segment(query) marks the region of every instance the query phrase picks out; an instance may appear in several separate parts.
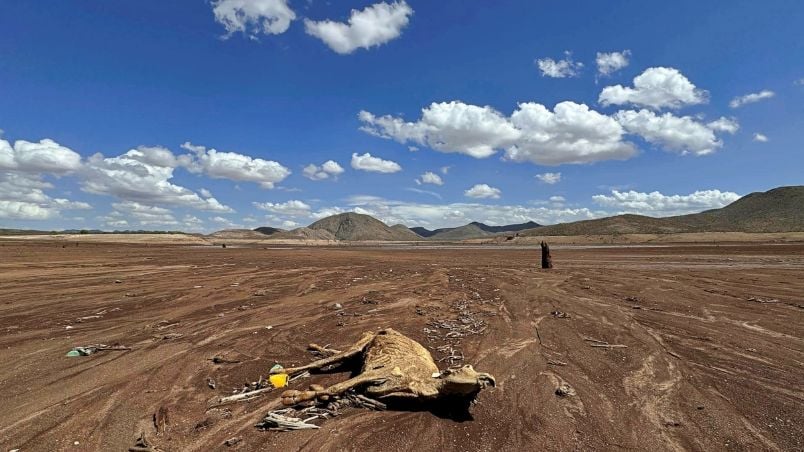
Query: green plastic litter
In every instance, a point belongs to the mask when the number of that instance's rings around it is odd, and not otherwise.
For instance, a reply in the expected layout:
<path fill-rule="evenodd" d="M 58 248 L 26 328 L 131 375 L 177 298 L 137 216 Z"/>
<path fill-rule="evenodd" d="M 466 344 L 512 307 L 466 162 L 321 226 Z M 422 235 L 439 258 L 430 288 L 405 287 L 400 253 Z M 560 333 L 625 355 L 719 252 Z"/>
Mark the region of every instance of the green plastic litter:
<path fill-rule="evenodd" d="M 82 356 L 81 353 L 76 350 L 71 350 L 65 355 L 68 357 L 75 357 Z"/>
<path fill-rule="evenodd" d="M 270 370 L 270 373 L 277 373 L 281 372 L 284 368 L 280 364 L 276 363 Z"/>

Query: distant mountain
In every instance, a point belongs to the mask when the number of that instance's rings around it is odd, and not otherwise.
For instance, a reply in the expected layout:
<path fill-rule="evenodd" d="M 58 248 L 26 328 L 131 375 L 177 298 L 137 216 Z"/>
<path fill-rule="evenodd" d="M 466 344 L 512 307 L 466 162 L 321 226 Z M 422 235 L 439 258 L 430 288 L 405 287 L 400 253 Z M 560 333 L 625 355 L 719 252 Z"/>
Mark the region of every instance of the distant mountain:
<path fill-rule="evenodd" d="M 335 235 L 325 229 L 311 229 L 307 227 L 302 227 L 287 231 L 277 232 L 266 238 L 273 240 L 328 240 L 335 240 Z"/>
<path fill-rule="evenodd" d="M 284 230 L 278 228 L 270 227 L 264 226 L 266 227 L 258 227 L 253 230 L 255 231 L 265 235 L 271 235 L 280 232 L 284 232 Z"/>
<path fill-rule="evenodd" d="M 644 234 L 707 232 L 797 232 L 804 231 L 804 185 L 778 188 L 763 192 L 751 193 L 724 207 L 694 214 L 657 218 L 631 214 L 541 227 L 521 232 L 526 236 L 577 235 Z"/>
<path fill-rule="evenodd" d="M 265 238 L 265 235 L 261 233 L 254 230 L 246 229 L 228 229 L 215 232 L 208 235 L 207 237 L 218 239 L 245 239 L 260 240 Z"/>
<path fill-rule="evenodd" d="M 491 226 L 478 222 L 472 222 L 463 226 L 452 228 L 443 228 L 431 230 L 421 227 L 410 228 L 410 230 L 423 237 L 434 240 L 459 240 L 473 238 L 477 238 L 502 233 L 510 233 L 540 227 L 538 223 L 530 221 L 525 223 L 499 226 Z"/>
<path fill-rule="evenodd" d="M 398 227 L 394 228 L 388 226 L 384 223 L 368 215 L 359 214 L 352 212 L 348 212 L 328 217 L 317 221 L 307 227 L 312 230 L 324 230 L 329 232 L 338 240 L 354 241 L 361 240 L 386 241 L 399 241 L 422 240 L 418 235 L 406 228 L 403 229 Z"/>

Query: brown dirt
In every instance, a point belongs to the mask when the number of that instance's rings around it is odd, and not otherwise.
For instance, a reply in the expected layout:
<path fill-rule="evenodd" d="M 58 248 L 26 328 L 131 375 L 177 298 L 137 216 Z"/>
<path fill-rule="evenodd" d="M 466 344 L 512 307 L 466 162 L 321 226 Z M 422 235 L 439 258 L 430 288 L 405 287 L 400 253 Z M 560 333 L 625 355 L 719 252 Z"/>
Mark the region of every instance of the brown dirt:
<path fill-rule="evenodd" d="M 518 249 L 222 248 L 156 245 L 7 241 L 0 243 L 0 390 L 5 409 L 0 412 L 0 450 L 126 450 L 143 430 L 161 450 L 617 450 L 802 450 L 804 446 L 804 244 L 553 249 L 554 270 L 537 270 L 538 251 Z M 321 430 L 286 433 L 263 432 L 253 428 L 277 393 L 249 402 L 207 410 L 208 402 L 266 374 L 276 360 L 285 365 L 303 364 L 313 358 L 304 350 L 308 342 L 346 346 L 364 331 L 391 326 L 435 350 L 445 339 L 428 340 L 424 330 L 430 321 L 455 319 L 461 309 L 486 325 L 484 333 L 460 339 L 466 362 L 497 377 L 498 387 L 482 392 L 469 420 L 460 421 L 428 412 L 373 412 L 355 409 L 324 423 Z M 109 351 L 87 357 L 69 358 L 63 355 L 73 346 L 116 342 L 133 347 L 130 352 Z M 315 375 L 296 384 L 326 383 L 345 378 L 346 374 Z M 208 359 L 218 355 L 241 361 L 236 364 L 214 364 Z M 337 302 L 359 317 L 339 315 L 331 306 Z M 576 395 L 557 396 L 555 389 L 568 383 Z M 591 339 L 628 348 L 593 348 Z M 224 440 L 241 437 L 239 444 L 225 448 Z M 210 376 L 218 383 L 215 391 L 206 385 Z M 165 431 L 155 431 L 154 414 Z M 558 310 L 570 317 L 550 315 Z"/>

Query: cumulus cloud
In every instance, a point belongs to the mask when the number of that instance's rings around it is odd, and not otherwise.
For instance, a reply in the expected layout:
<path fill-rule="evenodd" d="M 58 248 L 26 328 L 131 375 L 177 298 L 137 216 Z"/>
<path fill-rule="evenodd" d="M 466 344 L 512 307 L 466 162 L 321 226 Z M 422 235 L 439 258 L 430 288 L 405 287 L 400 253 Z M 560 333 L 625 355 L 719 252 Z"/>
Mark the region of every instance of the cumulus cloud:
<path fill-rule="evenodd" d="M 338 175 L 342 174 L 344 170 L 338 163 L 332 160 L 328 160 L 321 165 L 310 164 L 305 167 L 302 172 L 303 176 L 309 179 L 317 181 L 331 178 L 336 179 Z"/>
<path fill-rule="evenodd" d="M 582 63 L 572 61 L 571 52 L 565 50 L 565 55 L 563 59 L 557 60 L 550 58 L 537 59 L 535 62 L 541 72 L 542 76 L 554 78 L 560 78 L 575 77 L 579 75 L 584 65 Z"/>
<path fill-rule="evenodd" d="M 239 31 L 255 39 L 260 34 L 280 34 L 285 32 L 296 17 L 294 11 L 290 9 L 287 0 L 217 0 L 212 3 L 215 20 L 226 28 L 226 38 Z"/>
<path fill-rule="evenodd" d="M 0 218 L 19 220 L 43 220 L 58 217 L 62 210 L 91 209 L 89 204 L 61 198 L 54 198 L 46 194 L 45 190 L 54 188 L 52 184 L 44 180 L 44 174 L 62 175 L 79 170 L 81 166 L 81 158 L 79 154 L 49 139 L 44 139 L 37 143 L 20 140 L 16 141 L 13 146 L 7 141 L 0 139 Z"/>
<path fill-rule="evenodd" d="M 414 11 L 404 0 L 400 0 L 389 4 L 384 2 L 368 6 L 362 10 L 353 9 L 347 23 L 338 22 L 330 20 L 316 21 L 305 19 L 305 33 L 320 39 L 333 50 L 340 54 L 349 54 L 360 48 L 366 49 L 386 43 L 400 36 L 404 28 L 408 25 L 410 18 Z"/>
<path fill-rule="evenodd" d="M 599 101 L 603 106 L 631 104 L 648 107 L 652 109 L 671 108 L 675 109 L 688 105 L 702 104 L 708 102 L 708 92 L 699 89 L 675 68 L 653 67 L 648 69 L 633 79 L 634 88 L 620 85 L 605 87 L 599 95 Z"/>
<path fill-rule="evenodd" d="M 468 197 L 482 199 L 499 199 L 501 195 L 501 191 L 497 188 L 492 187 L 487 184 L 477 184 L 472 187 L 464 192 L 464 195 Z"/>
<path fill-rule="evenodd" d="M 44 139 L 38 142 L 30 142 L 23 140 L 16 141 L 13 146 L 7 141 L 0 139 L 0 170 L 7 170 L 31 173 L 45 173 L 62 174 L 78 170 L 81 165 L 81 156 L 76 152 L 49 139 Z"/>
<path fill-rule="evenodd" d="M 755 133 L 753 136 L 753 141 L 760 142 L 765 142 L 769 141 L 768 137 L 766 135 L 759 133 Z"/>
<path fill-rule="evenodd" d="M 353 153 L 351 163 L 352 168 L 363 171 L 385 173 L 394 173 L 402 170 L 401 166 L 397 163 L 389 160 L 385 160 L 371 156 L 370 152 L 359 156 L 357 153 Z"/>
<path fill-rule="evenodd" d="M 417 184 L 421 185 L 422 184 L 426 184 L 443 185 L 443 181 L 441 177 L 437 174 L 431 171 L 427 171 L 421 175 L 418 179 L 416 179 Z"/>
<path fill-rule="evenodd" d="M 544 173 L 534 176 L 542 182 L 551 185 L 560 182 L 561 178 L 561 173 L 559 172 L 555 173 L 551 172 Z"/>
<path fill-rule="evenodd" d="M 291 171 L 279 163 L 232 152 L 223 152 L 186 142 L 181 147 L 194 153 L 193 159 L 185 164 L 190 171 L 201 172 L 213 178 L 240 181 L 254 182 L 267 189 L 272 189 L 276 183 L 280 182 L 290 175 Z"/>
<path fill-rule="evenodd" d="M 143 204 L 131 201 L 122 201 L 124 202 L 113 203 L 112 206 L 119 215 L 114 215 L 110 218 L 118 218 L 127 217 L 136 221 L 142 226 L 174 226 L 179 224 L 171 211 L 165 208 Z"/>
<path fill-rule="evenodd" d="M 739 124 L 735 118 L 730 118 L 722 117 L 718 119 L 707 124 L 707 127 L 716 132 L 722 132 L 731 134 L 735 134 L 739 129 Z"/>
<path fill-rule="evenodd" d="M 152 151 L 141 148 L 131 150 L 119 156 L 108 158 L 98 153 L 89 158 L 82 172 L 82 189 L 89 193 L 113 196 L 122 200 L 136 202 L 145 205 L 171 205 L 209 211 L 229 212 L 233 210 L 212 197 L 203 198 L 191 190 L 170 182 L 173 177 L 174 168 L 171 160 L 162 155 L 162 159 L 155 159 Z M 173 159 L 178 162 L 178 158 Z"/>
<path fill-rule="evenodd" d="M 551 196 L 549 199 L 549 201 L 555 204 L 563 204 L 566 200 L 563 196 L 559 196 L 557 195 L 555 196 Z"/>
<path fill-rule="evenodd" d="M 629 132 L 642 136 L 646 141 L 683 154 L 691 153 L 697 155 L 704 155 L 712 153 L 723 145 L 722 141 L 717 138 L 712 129 L 688 116 L 680 117 L 675 116 L 670 113 L 659 115 L 649 110 L 644 109 L 639 111 L 621 111 L 615 114 L 616 120 Z"/>
<path fill-rule="evenodd" d="M 421 119 L 415 122 L 406 122 L 400 118 L 389 116 L 378 117 L 366 111 L 360 111 L 359 118 L 363 123 L 361 130 L 373 135 L 403 143 L 412 142 L 427 146 L 438 151 L 461 153 L 477 158 L 488 157 L 504 148 L 506 158 L 515 161 L 528 161 L 541 164 L 584 163 L 610 159 L 627 159 L 637 152 L 633 144 L 622 141 L 624 130 L 614 119 L 590 109 L 585 105 L 567 101 L 557 104 L 552 112 L 539 103 L 521 103 L 511 116 L 507 117 L 488 106 L 481 107 L 453 101 L 446 103 L 434 103 L 423 109 Z"/>
<path fill-rule="evenodd" d="M 256 202 L 252 204 L 259 209 L 280 215 L 295 216 L 308 216 L 311 212 L 311 206 L 299 200 L 290 200 L 283 203 L 270 203 L 272 202 L 258 203 Z"/>
<path fill-rule="evenodd" d="M 633 191 L 621 192 L 614 189 L 609 196 L 601 194 L 593 196 L 593 201 L 602 206 L 619 210 L 619 213 L 632 213 L 657 217 L 679 215 L 698 212 L 723 207 L 739 199 L 741 195 L 731 192 L 722 192 L 718 190 L 705 190 L 686 195 L 665 195 L 657 191 L 648 193 Z"/>
<path fill-rule="evenodd" d="M 606 53 L 598 52 L 596 55 L 596 62 L 599 75 L 605 76 L 609 75 L 626 67 L 629 65 L 629 59 L 631 54 L 631 50 L 624 50 L 621 52 L 614 52 Z"/>
<path fill-rule="evenodd" d="M 747 94 L 742 96 L 736 97 L 730 101 L 729 106 L 734 109 L 738 108 L 744 105 L 759 102 L 759 101 L 771 98 L 775 96 L 775 92 L 768 90 L 763 90 L 759 92 Z"/>

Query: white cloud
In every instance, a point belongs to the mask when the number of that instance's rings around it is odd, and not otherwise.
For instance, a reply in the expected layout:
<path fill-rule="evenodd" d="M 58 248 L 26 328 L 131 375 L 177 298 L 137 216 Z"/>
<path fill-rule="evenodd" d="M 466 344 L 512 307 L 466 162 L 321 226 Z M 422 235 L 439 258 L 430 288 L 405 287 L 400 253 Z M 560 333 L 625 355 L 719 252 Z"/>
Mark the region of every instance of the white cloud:
<path fill-rule="evenodd" d="M 731 134 L 735 134 L 739 129 L 739 124 L 735 118 L 730 118 L 722 117 L 718 119 L 707 124 L 707 127 L 714 131 L 718 132 L 722 132 Z"/>
<path fill-rule="evenodd" d="M 534 176 L 544 183 L 552 185 L 560 182 L 561 178 L 561 173 L 559 172 L 554 173 L 550 172 L 539 174 Z"/>
<path fill-rule="evenodd" d="M 583 68 L 583 64 L 579 62 L 574 62 L 571 57 L 571 52 L 567 51 L 566 50 L 564 59 L 556 60 L 549 58 L 537 59 L 535 62 L 541 72 L 542 76 L 554 78 L 558 78 L 575 77 L 579 75 L 582 68 Z"/>
<path fill-rule="evenodd" d="M 630 143 L 622 141 L 624 130 L 614 119 L 590 109 L 585 105 L 567 101 L 557 104 L 552 112 L 542 105 L 535 103 L 524 103 L 511 115 L 511 122 L 520 132 L 520 136 L 506 151 L 506 158 L 517 162 L 528 161 L 539 164 L 556 165 L 566 163 L 583 163 L 614 159 L 621 160 L 629 158 L 636 154 L 636 148 Z"/>
<path fill-rule="evenodd" d="M 365 125 L 360 129 L 376 136 L 395 139 L 400 142 L 411 141 L 444 152 L 460 152 L 479 159 L 495 154 L 495 149 L 501 147 L 517 137 L 519 133 L 504 116 L 489 106 L 480 107 L 457 101 L 446 103 L 433 103 L 427 108 L 422 109 L 422 118 L 415 123 L 405 122 L 401 119 L 389 116 L 377 117 L 363 110 L 358 117 Z"/>
<path fill-rule="evenodd" d="M 199 193 L 205 198 L 209 198 L 213 196 L 211 192 L 208 189 L 202 188 L 199 191 Z"/>
<path fill-rule="evenodd" d="M 311 206 L 299 200 L 290 200 L 283 203 L 269 203 L 271 202 L 259 203 L 256 202 L 252 204 L 259 209 L 270 212 L 282 215 L 297 216 L 309 216 L 311 211 Z"/>
<path fill-rule="evenodd" d="M 427 171 L 421 175 L 418 179 L 416 179 L 417 184 L 426 184 L 443 185 L 444 183 L 441 177 L 437 174 L 431 171 Z"/>
<path fill-rule="evenodd" d="M 438 199 L 443 199 L 443 197 L 438 193 L 432 191 L 411 187 L 407 187 L 403 190 L 410 191 L 416 193 L 429 195 L 434 197 Z"/>
<path fill-rule="evenodd" d="M 440 168 L 440 172 L 445 175 L 447 175 L 451 167 L 452 166 L 444 166 Z"/>
<path fill-rule="evenodd" d="M 598 52 L 596 56 L 596 62 L 598 70 L 598 74 L 601 75 L 606 76 L 626 67 L 629 65 L 629 58 L 631 54 L 631 50 L 625 50 L 621 52 L 616 52 L 604 53 Z"/>
<path fill-rule="evenodd" d="M 78 170 L 81 165 L 81 158 L 78 153 L 49 139 L 44 139 L 37 143 L 20 140 L 16 141 L 12 147 L 8 141 L 0 139 L 0 170 L 7 170 L 31 173 L 45 173 L 62 174 Z"/>
<path fill-rule="evenodd" d="M 21 172 L 6 172 L 0 171 L 0 218 L 22 220 L 43 220 L 58 217 L 62 210 L 82 210 L 92 208 L 89 204 L 61 198 L 53 198 L 46 194 L 45 190 L 54 188 L 52 184 L 43 180 L 42 176 L 38 174 L 29 174 Z"/>
<path fill-rule="evenodd" d="M 410 18 L 414 11 L 404 0 L 400 0 L 390 4 L 383 2 L 369 6 L 362 10 L 352 10 L 348 23 L 336 22 L 331 20 L 317 21 L 304 19 L 306 33 L 320 39 L 333 50 L 340 54 L 349 54 L 359 48 L 368 49 L 388 42 L 400 36 L 404 28 L 408 25 Z"/>
<path fill-rule="evenodd" d="M 550 202 L 557 204 L 561 204 L 565 202 L 566 200 L 563 196 L 559 196 L 555 195 L 557 196 L 551 196 L 549 199 Z"/>
<path fill-rule="evenodd" d="M 718 190 L 705 190 L 686 195 L 665 195 L 657 191 L 646 193 L 633 191 L 623 192 L 613 190 L 610 195 L 594 195 L 592 200 L 601 206 L 618 209 L 620 213 L 633 213 L 657 217 L 688 214 L 705 210 L 723 207 L 735 201 L 741 197 L 737 194 L 732 192 L 722 192 Z"/>
<path fill-rule="evenodd" d="M 765 142 L 769 141 L 768 137 L 766 135 L 759 133 L 755 133 L 753 136 L 753 141 L 760 142 Z"/>
<path fill-rule="evenodd" d="M 651 111 L 643 109 L 639 111 L 620 111 L 614 116 L 621 125 L 631 133 L 638 134 L 649 142 L 683 154 L 690 153 L 697 155 L 710 154 L 722 146 L 723 142 L 717 139 L 712 129 L 688 116 L 680 117 L 675 116 L 670 113 L 666 113 L 660 116 Z"/>
<path fill-rule="evenodd" d="M 794 85 L 804 86 L 804 78 L 800 78 L 800 79 L 794 81 Z M 2 136 L 2 130 L 0 130 L 0 136 Z"/>
<path fill-rule="evenodd" d="M 538 103 L 521 103 L 509 119 L 489 106 L 482 107 L 453 101 L 448 103 L 434 103 L 423 109 L 421 119 L 415 122 L 406 122 L 399 118 L 388 116 L 378 117 L 366 111 L 360 111 L 359 118 L 363 123 L 362 130 L 373 135 L 403 143 L 412 142 L 428 146 L 440 152 L 456 152 L 479 158 L 489 157 L 502 148 L 506 150 L 506 158 L 515 161 L 529 161 L 542 164 L 584 163 L 610 159 L 627 159 L 637 152 L 632 144 L 622 141 L 624 130 L 614 119 L 590 109 L 585 105 L 572 102 L 561 102 L 555 106 L 554 113 Z"/>
<path fill-rule="evenodd" d="M 651 67 L 633 79 L 634 88 L 625 87 L 621 85 L 609 86 L 603 89 L 599 97 L 599 101 L 603 106 L 630 104 L 649 107 L 653 109 L 670 108 L 679 108 L 686 105 L 694 105 L 708 102 L 708 93 L 698 88 L 676 69 L 663 67 Z"/>
<path fill-rule="evenodd" d="M 212 3 L 215 20 L 226 28 L 226 38 L 237 32 L 241 32 L 253 38 L 260 34 L 282 34 L 288 29 L 290 24 L 296 17 L 295 12 L 289 8 L 287 0 L 217 0 Z"/>
<path fill-rule="evenodd" d="M 174 226 L 179 224 L 170 210 L 155 206 L 147 205 L 131 201 L 125 201 L 117 203 L 113 203 L 112 206 L 120 215 L 136 220 L 141 226 Z M 111 218 L 121 218 L 116 215 Z"/>
<path fill-rule="evenodd" d="M 351 163 L 352 168 L 363 171 L 385 173 L 394 173 L 402 170 L 401 166 L 395 162 L 374 157 L 369 152 L 359 156 L 357 153 L 353 153 Z"/>
<path fill-rule="evenodd" d="M 329 208 L 324 208 L 317 211 L 311 214 L 312 218 L 316 220 L 319 219 L 346 212 L 347 211 L 339 207 L 327 207 Z"/>
<path fill-rule="evenodd" d="M 736 97 L 730 101 L 729 106 L 734 109 L 738 108 L 744 105 L 758 102 L 762 100 L 771 98 L 775 96 L 775 92 L 768 90 L 763 90 L 757 93 L 752 93 L 742 96 Z"/>
<path fill-rule="evenodd" d="M 190 171 L 202 172 L 213 178 L 240 181 L 254 182 L 267 189 L 272 189 L 276 183 L 280 182 L 290 175 L 291 171 L 277 162 L 266 160 L 232 152 L 221 152 L 214 149 L 209 149 L 186 142 L 181 147 L 194 153 L 193 159 L 185 164 Z"/>
<path fill-rule="evenodd" d="M 322 180 L 330 178 L 337 179 L 337 176 L 343 173 L 344 169 L 336 162 L 332 160 L 328 160 L 320 166 L 311 163 L 304 168 L 302 173 L 304 177 L 313 180 Z"/>
<path fill-rule="evenodd" d="M 408 146 L 408 150 L 411 152 L 416 152 L 420 149 L 418 147 L 414 146 Z"/>
<path fill-rule="evenodd" d="M 114 196 L 120 199 L 150 205 L 172 205 L 210 211 L 231 212 L 231 208 L 223 205 L 213 197 L 203 198 L 189 189 L 169 182 L 173 178 L 174 166 L 160 166 L 168 163 L 169 159 L 157 160 L 141 149 L 134 149 L 116 157 L 107 158 L 100 154 L 95 154 L 89 158 L 82 172 L 82 189 L 90 193 Z"/>
<path fill-rule="evenodd" d="M 452 227 L 464 225 L 472 221 L 478 221 L 491 225 L 503 225 L 534 221 L 540 224 L 548 224 L 597 218 L 606 215 L 606 211 L 595 211 L 585 208 L 572 209 L 561 207 L 506 205 L 494 205 L 474 203 L 431 204 L 396 201 L 373 197 L 354 197 L 350 204 L 359 206 L 362 211 L 388 224 L 404 224 L 408 226 L 422 226 L 430 228 Z"/>
<path fill-rule="evenodd" d="M 286 229 L 291 229 L 295 228 L 299 226 L 299 223 L 296 222 L 291 220 L 286 220 L 282 221 L 281 226 Z"/>
<path fill-rule="evenodd" d="M 487 184 L 477 184 L 472 187 L 464 192 L 464 195 L 468 197 L 482 199 L 499 199 L 502 191 Z"/>

